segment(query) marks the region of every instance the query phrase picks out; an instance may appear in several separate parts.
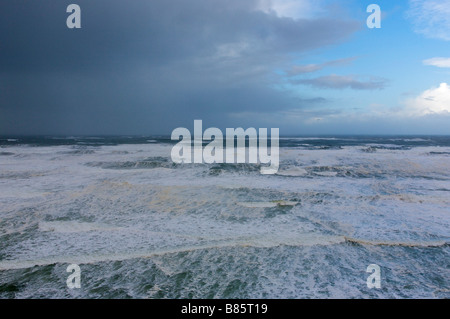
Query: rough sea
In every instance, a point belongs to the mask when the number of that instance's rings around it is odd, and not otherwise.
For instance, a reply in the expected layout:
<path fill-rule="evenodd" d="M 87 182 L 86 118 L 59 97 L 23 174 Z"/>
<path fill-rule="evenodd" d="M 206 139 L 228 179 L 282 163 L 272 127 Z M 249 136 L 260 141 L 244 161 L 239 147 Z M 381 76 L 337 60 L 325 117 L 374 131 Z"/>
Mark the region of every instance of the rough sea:
<path fill-rule="evenodd" d="M 164 137 L 123 137 L 4 137 L 0 139 L 0 298 L 450 298 L 450 137 L 407 136 L 388 136 L 280 137 L 280 169 L 276 175 L 262 175 L 256 164 L 174 164 L 169 156 L 174 142 Z M 81 289 L 69 289 L 66 284 L 69 264 L 79 264 L 81 271 Z M 369 264 L 379 265 L 381 270 L 381 289 L 367 287 Z"/>

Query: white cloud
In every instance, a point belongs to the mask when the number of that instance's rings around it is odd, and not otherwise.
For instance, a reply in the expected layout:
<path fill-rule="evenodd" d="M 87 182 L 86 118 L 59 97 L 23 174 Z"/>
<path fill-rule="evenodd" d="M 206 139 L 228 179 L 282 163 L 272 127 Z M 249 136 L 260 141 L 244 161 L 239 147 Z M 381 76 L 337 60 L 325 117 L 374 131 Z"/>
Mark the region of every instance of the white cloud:
<path fill-rule="evenodd" d="M 424 64 L 427 65 L 434 66 L 442 68 L 450 68 L 450 58 L 439 57 L 435 57 L 435 58 L 428 59 L 423 61 Z"/>
<path fill-rule="evenodd" d="M 409 0 L 410 8 L 408 12 L 408 16 L 414 25 L 415 31 L 431 38 L 435 38 L 447 41 L 450 41 L 450 0 Z"/>
<path fill-rule="evenodd" d="M 415 116 L 421 116 L 433 114 L 450 114 L 450 86 L 446 83 L 441 83 L 439 87 L 430 89 L 425 91 L 417 97 L 406 101 L 406 109 L 403 110 L 406 115 Z"/>
<path fill-rule="evenodd" d="M 286 17 L 295 19 L 306 18 L 310 18 L 320 11 L 321 9 L 320 5 L 318 0 L 259 0 L 258 5 L 258 9 L 266 13 L 275 13 L 279 17 Z"/>

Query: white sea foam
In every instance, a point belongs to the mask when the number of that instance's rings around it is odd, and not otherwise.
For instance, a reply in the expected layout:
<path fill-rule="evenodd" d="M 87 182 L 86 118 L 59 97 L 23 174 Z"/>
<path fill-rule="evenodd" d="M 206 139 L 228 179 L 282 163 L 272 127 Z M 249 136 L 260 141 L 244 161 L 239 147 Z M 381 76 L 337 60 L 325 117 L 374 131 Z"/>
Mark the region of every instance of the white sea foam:
<path fill-rule="evenodd" d="M 449 241 L 450 216 L 449 212 L 450 162 L 445 152 L 450 152 L 448 147 L 420 147 L 400 149 L 395 145 L 390 149 L 384 144 L 373 153 L 360 151 L 367 145 L 349 146 L 324 150 L 317 149 L 285 148 L 280 150 L 281 167 L 276 176 L 262 176 L 247 166 L 231 169 L 214 170 L 212 165 L 170 165 L 170 145 L 150 143 L 144 144 L 75 147 L 71 146 L 10 146 L 7 150 L 15 155 L 0 157 L 0 232 L 2 243 L 0 270 L 16 269 L 59 263 L 97 263 L 207 250 L 210 257 L 220 259 L 231 249 L 250 247 L 276 251 L 281 262 L 268 265 L 268 273 L 279 271 L 287 257 L 283 247 L 301 247 L 330 246 L 327 254 L 340 253 L 336 260 L 356 261 L 354 249 L 359 249 L 365 257 L 386 247 L 426 248 L 430 246 L 445 247 Z M 315 268 L 306 261 L 304 266 Z M 346 279 L 350 288 L 352 278 Z"/>
<path fill-rule="evenodd" d="M 71 233 L 75 233 L 95 231 L 113 231 L 118 229 L 118 227 L 112 227 L 105 225 L 94 223 L 83 222 L 71 221 L 55 221 L 51 222 L 39 222 L 39 230 L 46 232 Z"/>
<path fill-rule="evenodd" d="M 319 172 L 314 172 L 314 174 L 321 176 L 329 177 L 333 177 L 337 175 L 337 172 L 330 171 L 326 172 L 328 171 L 317 171 Z"/>
<path fill-rule="evenodd" d="M 187 252 L 198 250 L 208 250 L 235 247 L 254 247 L 267 248 L 281 246 L 299 246 L 332 245 L 345 242 L 345 238 L 341 236 L 323 236 L 315 234 L 299 234 L 292 238 L 283 238 L 283 236 L 265 236 L 249 238 L 238 238 L 207 244 L 184 246 L 162 249 L 155 249 L 151 251 L 138 251 L 118 253 L 100 254 L 65 255 L 44 257 L 46 258 L 23 260 L 6 260 L 0 261 L 0 270 L 7 270 L 28 268 L 36 266 L 44 266 L 59 263 L 67 263 L 90 264 L 108 261 L 122 261 L 130 259 L 143 258 L 149 258 L 154 256 Z"/>
<path fill-rule="evenodd" d="M 239 202 L 238 205 L 249 208 L 265 208 L 276 207 L 277 205 L 277 203 L 273 202 Z"/>
<path fill-rule="evenodd" d="M 279 170 L 277 174 L 277 175 L 288 176 L 304 176 L 308 174 L 308 173 L 305 169 L 298 167 L 290 167 L 292 168 L 283 169 Z"/>

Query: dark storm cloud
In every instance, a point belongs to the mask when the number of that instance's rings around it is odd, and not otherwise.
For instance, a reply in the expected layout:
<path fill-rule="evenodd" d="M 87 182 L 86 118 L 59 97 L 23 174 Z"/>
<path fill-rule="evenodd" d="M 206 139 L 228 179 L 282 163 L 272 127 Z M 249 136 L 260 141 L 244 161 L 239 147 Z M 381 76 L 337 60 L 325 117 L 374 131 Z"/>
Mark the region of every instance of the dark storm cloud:
<path fill-rule="evenodd" d="M 66 8 L 72 1 L 2 1 L 0 5 L 0 133 L 51 133 L 74 134 L 168 133 L 177 126 L 190 124 L 194 118 L 202 118 L 217 126 L 229 125 L 226 114 L 247 111 L 275 112 L 301 106 L 308 100 L 320 100 L 320 97 L 307 97 L 302 101 L 272 87 L 279 82 L 274 68 L 289 64 L 289 54 L 302 52 L 342 41 L 359 27 L 355 22 L 329 19 L 307 20 L 292 20 L 254 10 L 256 1 L 220 0 L 84 1 L 75 1 L 81 8 L 81 29 L 71 30 L 66 27 Z"/>
<path fill-rule="evenodd" d="M 357 59 L 356 57 L 353 57 L 349 58 L 344 58 L 342 59 L 334 60 L 319 64 L 297 65 L 293 66 L 290 70 L 287 71 L 287 75 L 291 76 L 295 76 L 307 73 L 311 73 L 314 72 L 319 71 L 327 67 L 338 66 L 346 65 L 352 62 Z"/>

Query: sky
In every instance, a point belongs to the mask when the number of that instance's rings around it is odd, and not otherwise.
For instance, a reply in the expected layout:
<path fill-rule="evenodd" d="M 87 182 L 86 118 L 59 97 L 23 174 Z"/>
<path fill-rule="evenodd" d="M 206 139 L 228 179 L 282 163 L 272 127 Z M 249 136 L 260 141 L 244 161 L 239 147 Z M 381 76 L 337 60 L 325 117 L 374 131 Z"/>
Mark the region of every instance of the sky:
<path fill-rule="evenodd" d="M 0 135 L 169 135 L 177 126 L 192 129 L 195 118 L 203 120 L 203 127 L 280 128 L 280 135 L 385 134 L 450 134 L 450 0 L 146 0 L 59 0 L 3 0 L 0 4 Z M 81 29 L 69 29 L 66 24 L 68 4 L 77 3 L 81 9 Z M 366 22 L 369 14 L 366 10 L 371 3 L 379 5 L 382 11 L 381 28 L 368 29 Z"/>

